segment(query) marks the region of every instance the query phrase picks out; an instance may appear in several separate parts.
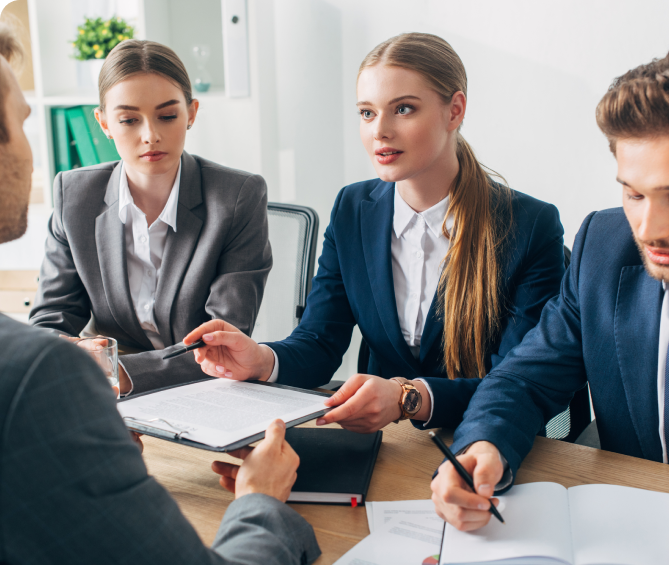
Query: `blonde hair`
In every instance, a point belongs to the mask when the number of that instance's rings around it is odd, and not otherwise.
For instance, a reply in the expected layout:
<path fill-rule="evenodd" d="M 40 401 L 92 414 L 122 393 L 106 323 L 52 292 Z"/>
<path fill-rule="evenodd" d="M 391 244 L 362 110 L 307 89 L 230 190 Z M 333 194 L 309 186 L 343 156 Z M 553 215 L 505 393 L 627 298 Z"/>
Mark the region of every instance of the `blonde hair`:
<path fill-rule="evenodd" d="M 641 65 L 615 79 L 598 105 L 596 111 L 597 124 L 608 139 L 611 151 L 615 154 L 617 140 L 669 134 L 669 53 L 663 58 L 654 60 L 647 64 Z"/>
<path fill-rule="evenodd" d="M 17 35 L 17 28 L 20 24 L 16 18 L 6 13 L 0 21 L 0 55 L 4 57 L 14 68 L 18 67 L 22 61 L 24 54 L 22 46 Z M 9 134 L 6 123 L 6 97 L 8 90 L 8 86 L 4 71 L 0 69 L 0 144 L 5 144 L 9 142 Z"/>
<path fill-rule="evenodd" d="M 166 46 L 156 42 L 145 40 L 128 39 L 121 42 L 110 52 L 100 72 L 98 84 L 99 91 L 100 111 L 104 112 L 105 97 L 108 90 L 118 83 L 136 74 L 145 73 L 152 73 L 162 76 L 171 81 L 181 88 L 188 106 L 192 103 L 192 89 L 189 77 L 183 62 L 173 50 Z"/>
<path fill-rule="evenodd" d="M 494 341 L 499 331 L 503 307 L 500 289 L 501 271 L 499 254 L 511 224 L 511 192 L 507 187 L 493 182 L 476 158 L 472 148 L 458 131 L 456 154 L 459 164 L 459 172 L 450 190 L 450 203 L 441 229 L 450 242 L 438 288 L 439 298 L 439 312 L 443 317 L 443 360 L 448 377 L 482 377 L 486 375 L 485 356 L 488 345 Z M 361 63 L 358 75 L 366 68 L 380 64 L 408 69 L 419 73 L 447 105 L 457 91 L 467 94 L 467 77 L 463 63 L 450 44 L 438 36 L 422 33 L 406 33 L 391 38 L 374 48 Z M 446 219 L 453 216 L 454 226 L 450 234 L 446 228 Z M 501 211 L 505 212 L 505 222 L 500 221 Z"/>

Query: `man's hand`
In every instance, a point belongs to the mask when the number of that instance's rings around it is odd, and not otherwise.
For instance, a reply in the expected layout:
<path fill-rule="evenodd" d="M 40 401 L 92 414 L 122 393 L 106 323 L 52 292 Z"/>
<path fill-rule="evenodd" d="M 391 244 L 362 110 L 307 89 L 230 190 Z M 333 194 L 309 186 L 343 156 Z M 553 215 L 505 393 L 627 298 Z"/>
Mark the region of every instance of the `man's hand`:
<path fill-rule="evenodd" d="M 205 373 L 214 377 L 224 377 L 242 381 L 252 379 L 259 379 L 265 381 L 270 377 L 274 366 L 274 356 L 269 348 L 260 346 L 252 339 L 232 325 L 221 320 L 212 320 L 201 325 L 186 336 L 183 341 L 186 346 L 202 338 L 207 345 L 194 351 L 195 359 Z"/>
<path fill-rule="evenodd" d="M 372 433 L 382 428 L 400 417 L 399 399 L 402 389 L 398 382 L 384 379 L 376 376 L 363 374 L 356 374 L 347 380 L 337 392 L 325 401 L 326 406 L 338 406 L 336 408 L 317 420 L 317 425 L 323 425 L 337 422 L 344 428 L 359 433 Z"/>
<path fill-rule="evenodd" d="M 465 454 L 456 457 L 473 478 L 477 493 L 473 493 L 460 477 L 450 462 L 444 462 L 439 468 L 438 474 L 431 483 L 432 497 L 437 514 L 443 519 L 461 531 L 468 531 L 475 530 L 487 524 L 492 515 L 489 511 L 491 500 L 497 507 L 498 499 L 491 498 L 493 494 L 495 485 L 501 480 L 504 471 L 498 450 L 492 443 L 480 441 L 472 444 Z"/>
<path fill-rule="evenodd" d="M 212 468 L 216 473 L 221 475 L 220 484 L 227 490 L 234 493 L 236 499 L 251 493 L 259 493 L 271 496 L 285 503 L 297 478 L 297 469 L 299 465 L 299 458 L 293 449 L 285 440 L 285 423 L 281 420 L 275 420 L 266 431 L 265 438 L 256 448 L 246 447 L 229 453 L 234 457 L 245 460 L 241 466 L 219 461 L 212 462 Z"/>

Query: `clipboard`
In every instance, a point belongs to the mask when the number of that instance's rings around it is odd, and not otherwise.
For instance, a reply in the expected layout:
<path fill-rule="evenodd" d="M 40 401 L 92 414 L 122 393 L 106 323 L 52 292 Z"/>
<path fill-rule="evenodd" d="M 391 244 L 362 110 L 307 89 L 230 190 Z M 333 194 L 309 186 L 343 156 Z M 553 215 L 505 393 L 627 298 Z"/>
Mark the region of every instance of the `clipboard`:
<path fill-rule="evenodd" d="M 187 446 L 214 452 L 224 453 L 238 449 L 265 438 L 265 431 L 247 437 L 228 445 L 216 447 L 182 437 L 188 430 L 182 430 L 163 419 L 141 420 L 130 417 L 123 417 L 123 421 L 128 429 L 132 431 Z M 255 385 L 297 391 L 301 393 L 330 398 L 330 394 L 274 383 L 269 383 L 262 381 L 245 381 Z M 117 403 L 120 403 L 140 397 L 171 389 L 185 386 L 205 381 L 218 380 L 213 377 L 161 388 L 119 399 Z M 325 409 L 285 423 L 287 429 L 323 416 L 332 409 Z M 168 431 L 151 425 L 155 420 L 172 427 L 175 431 Z"/>

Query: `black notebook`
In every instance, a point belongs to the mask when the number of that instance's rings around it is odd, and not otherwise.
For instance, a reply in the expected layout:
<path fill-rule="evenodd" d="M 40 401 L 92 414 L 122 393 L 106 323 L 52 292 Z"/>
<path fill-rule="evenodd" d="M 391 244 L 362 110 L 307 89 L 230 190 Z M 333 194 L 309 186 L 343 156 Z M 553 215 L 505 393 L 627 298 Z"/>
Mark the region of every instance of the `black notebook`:
<path fill-rule="evenodd" d="M 290 495 L 288 502 L 301 502 L 341 504 L 362 504 L 366 497 L 382 438 L 382 431 L 371 434 L 360 434 L 342 429 L 292 428 L 286 431 L 286 439 L 300 457 L 300 465 L 297 472 L 298 476 Z"/>

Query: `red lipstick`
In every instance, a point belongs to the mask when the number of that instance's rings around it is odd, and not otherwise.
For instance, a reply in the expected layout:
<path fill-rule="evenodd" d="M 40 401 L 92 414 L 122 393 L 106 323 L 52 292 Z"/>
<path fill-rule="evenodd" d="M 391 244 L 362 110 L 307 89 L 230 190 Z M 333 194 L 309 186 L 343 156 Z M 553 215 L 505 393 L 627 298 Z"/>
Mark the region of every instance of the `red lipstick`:
<path fill-rule="evenodd" d="M 392 163 L 398 159 L 402 155 L 403 151 L 389 147 L 383 147 L 375 150 L 376 159 L 380 164 L 387 165 Z"/>
<path fill-rule="evenodd" d="M 168 154 L 166 152 L 158 151 L 149 151 L 139 156 L 140 158 L 146 161 L 152 162 L 159 161 Z"/>

